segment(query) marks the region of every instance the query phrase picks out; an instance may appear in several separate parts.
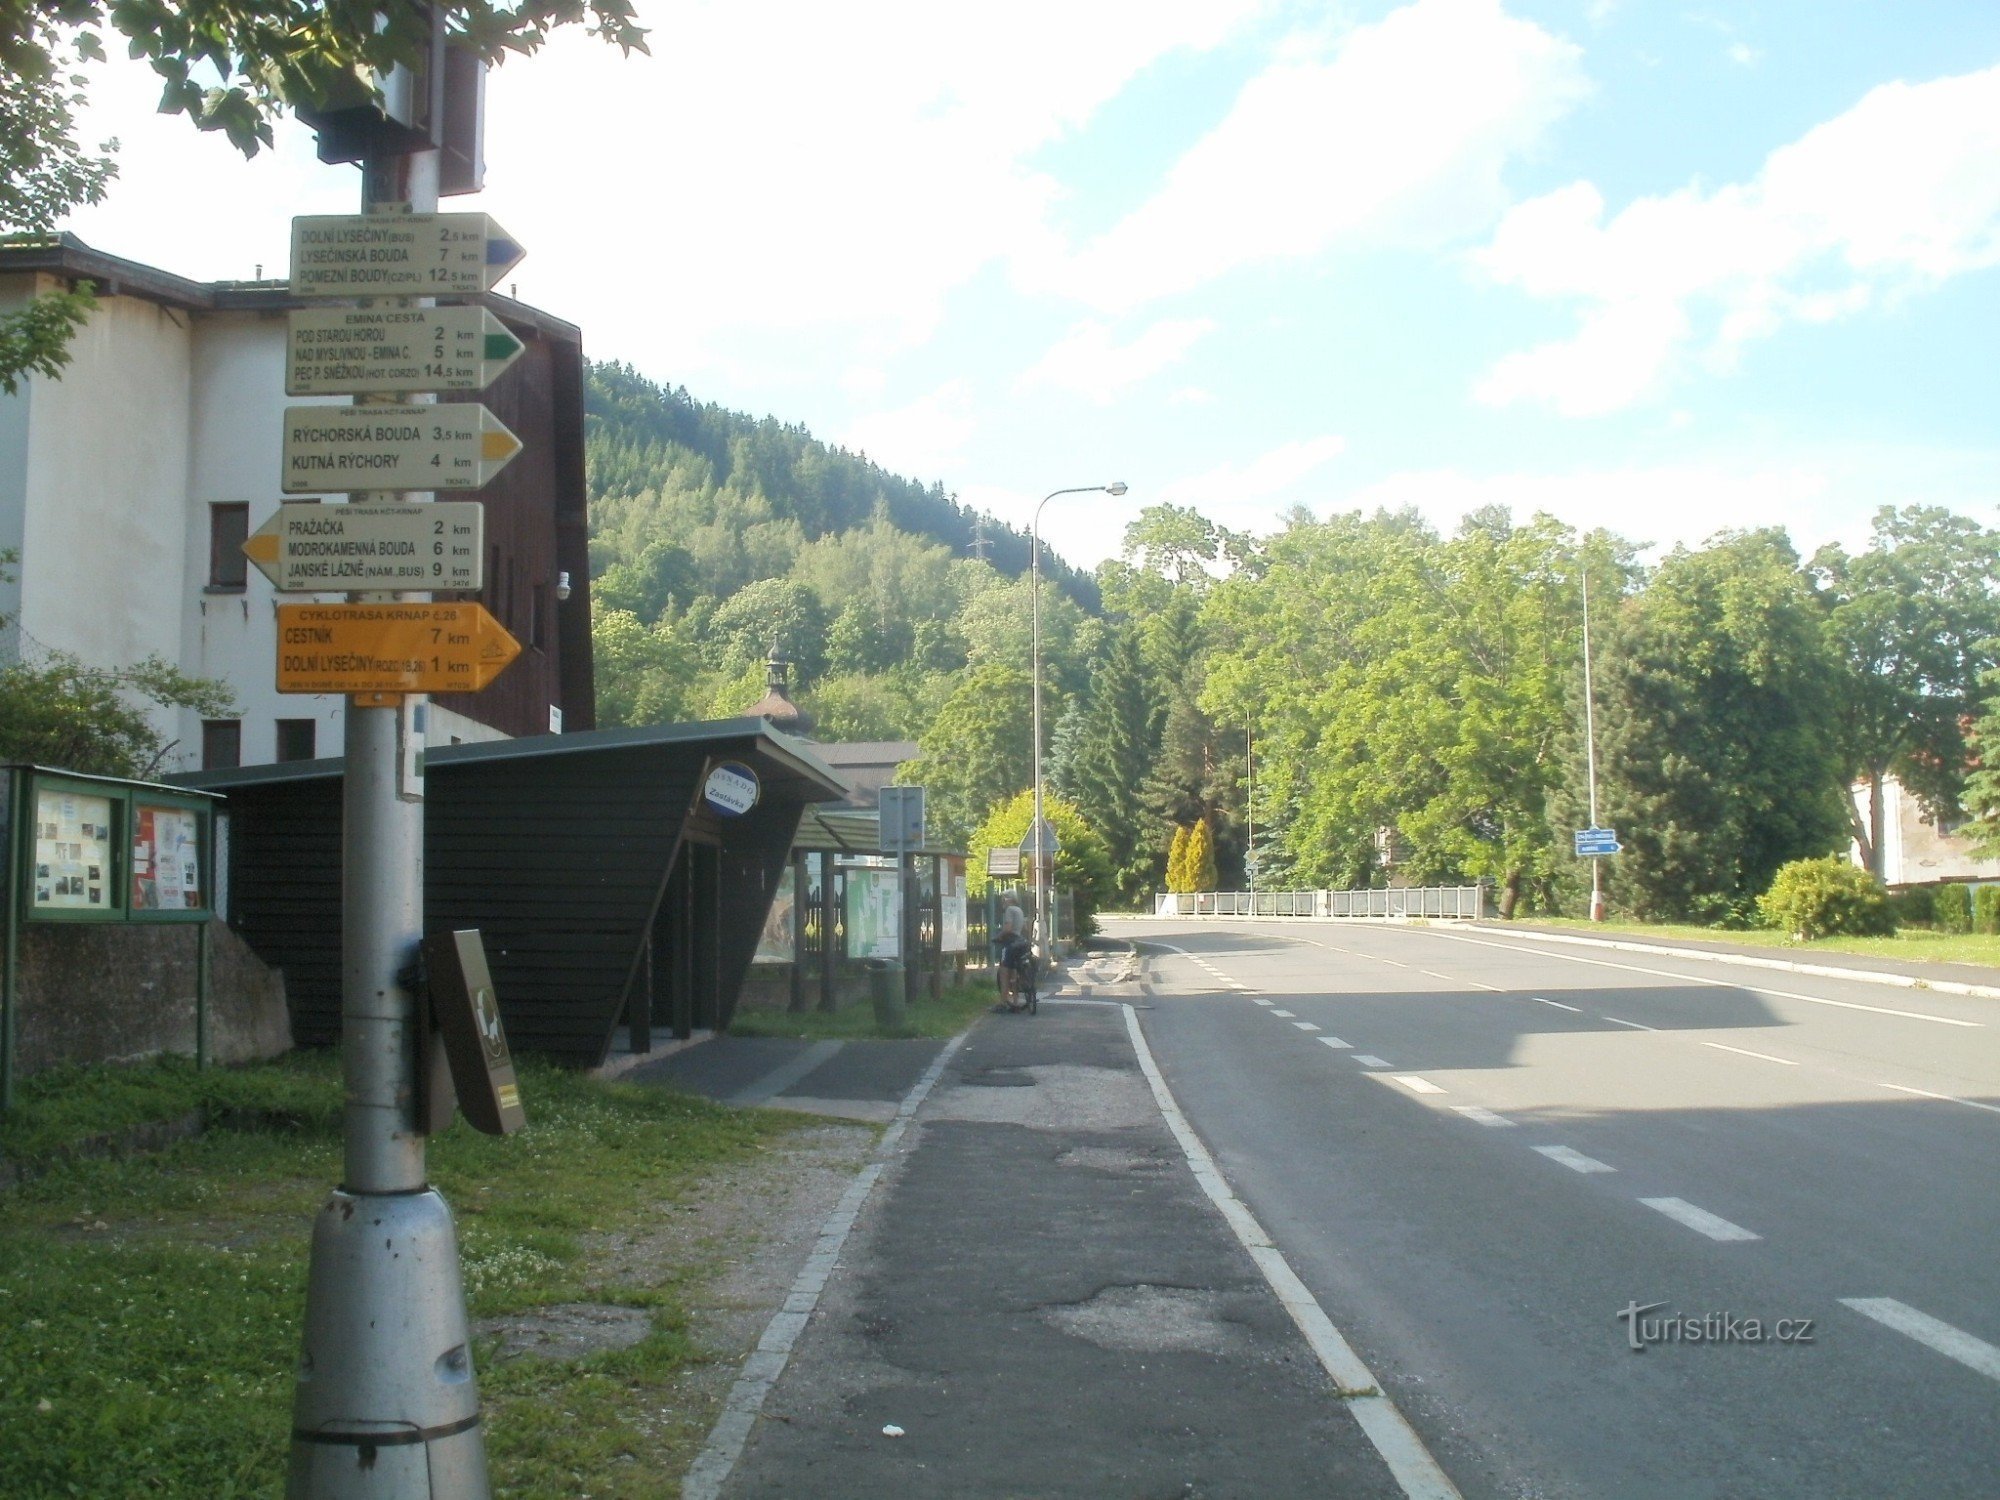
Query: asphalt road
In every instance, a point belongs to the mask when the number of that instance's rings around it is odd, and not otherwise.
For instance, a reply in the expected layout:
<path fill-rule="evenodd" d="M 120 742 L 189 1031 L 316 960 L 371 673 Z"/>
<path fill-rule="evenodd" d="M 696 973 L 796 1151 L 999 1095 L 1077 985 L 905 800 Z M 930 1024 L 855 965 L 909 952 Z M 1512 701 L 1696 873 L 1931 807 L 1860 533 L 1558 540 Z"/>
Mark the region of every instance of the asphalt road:
<path fill-rule="evenodd" d="M 1995 1496 L 2000 1485 L 2000 1001 L 1532 941 L 1446 926 L 1120 921 L 1113 934 L 1153 944 L 1143 1029 L 1172 1090 L 1223 1170 L 1465 1496 Z"/>

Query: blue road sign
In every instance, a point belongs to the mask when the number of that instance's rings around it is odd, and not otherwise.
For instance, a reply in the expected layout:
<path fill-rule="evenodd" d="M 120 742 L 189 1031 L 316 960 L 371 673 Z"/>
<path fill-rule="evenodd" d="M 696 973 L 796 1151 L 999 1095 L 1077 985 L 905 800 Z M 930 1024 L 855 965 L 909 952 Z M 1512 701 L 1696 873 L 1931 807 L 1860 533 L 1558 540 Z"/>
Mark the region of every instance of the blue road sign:
<path fill-rule="evenodd" d="M 1577 857 L 1600 857 L 1618 854 L 1622 850 L 1615 831 L 1606 827 L 1574 830 L 1574 852 Z"/>

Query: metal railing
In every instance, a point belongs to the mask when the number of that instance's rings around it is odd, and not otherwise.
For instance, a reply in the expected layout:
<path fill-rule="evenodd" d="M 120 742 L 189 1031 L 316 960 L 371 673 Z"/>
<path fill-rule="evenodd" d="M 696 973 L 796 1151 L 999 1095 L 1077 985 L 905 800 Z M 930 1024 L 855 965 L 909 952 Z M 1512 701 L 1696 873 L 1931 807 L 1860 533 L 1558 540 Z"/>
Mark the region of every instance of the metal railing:
<path fill-rule="evenodd" d="M 1155 902 L 1155 915 L 1190 917 L 1392 918 L 1482 919 L 1485 915 L 1485 887 L 1480 885 L 1338 891 L 1159 893 Z"/>

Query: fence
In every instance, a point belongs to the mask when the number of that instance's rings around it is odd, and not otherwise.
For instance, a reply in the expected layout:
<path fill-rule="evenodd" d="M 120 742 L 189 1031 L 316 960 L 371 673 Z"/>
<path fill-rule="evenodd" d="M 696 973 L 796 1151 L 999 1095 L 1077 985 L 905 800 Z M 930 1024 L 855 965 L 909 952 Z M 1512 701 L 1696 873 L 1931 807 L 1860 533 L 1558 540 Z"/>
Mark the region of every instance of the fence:
<path fill-rule="evenodd" d="M 1346 891 L 1158 893 L 1155 900 L 1156 915 L 1204 917 L 1386 918 L 1427 918 L 1477 920 L 1485 917 L 1485 886 L 1484 885 L 1375 889 Z"/>

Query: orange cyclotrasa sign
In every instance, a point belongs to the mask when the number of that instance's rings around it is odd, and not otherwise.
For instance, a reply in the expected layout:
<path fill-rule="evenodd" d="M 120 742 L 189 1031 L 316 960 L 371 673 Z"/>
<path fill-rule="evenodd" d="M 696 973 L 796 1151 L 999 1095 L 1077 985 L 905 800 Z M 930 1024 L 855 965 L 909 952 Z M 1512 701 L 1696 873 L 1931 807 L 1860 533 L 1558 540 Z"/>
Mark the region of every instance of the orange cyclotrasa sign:
<path fill-rule="evenodd" d="M 481 691 L 519 654 L 521 645 L 479 603 L 447 603 L 279 605 L 277 690 L 282 693 L 433 693 Z"/>

